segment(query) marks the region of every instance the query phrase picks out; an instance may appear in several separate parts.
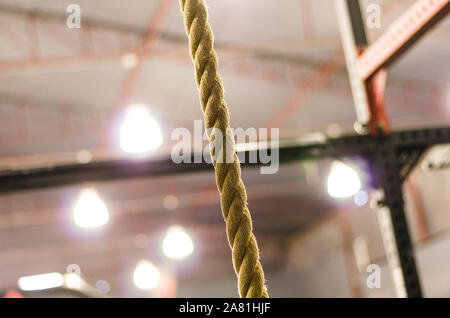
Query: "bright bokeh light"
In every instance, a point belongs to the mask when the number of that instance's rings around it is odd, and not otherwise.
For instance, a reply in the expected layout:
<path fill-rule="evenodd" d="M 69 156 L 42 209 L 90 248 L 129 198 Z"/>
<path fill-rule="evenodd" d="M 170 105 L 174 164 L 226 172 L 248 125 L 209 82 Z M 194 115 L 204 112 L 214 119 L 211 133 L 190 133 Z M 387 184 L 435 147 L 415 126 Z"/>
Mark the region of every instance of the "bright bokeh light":
<path fill-rule="evenodd" d="M 360 207 L 365 205 L 368 201 L 369 197 L 367 193 L 367 192 L 362 190 L 356 193 L 353 199 L 355 204 L 355 205 L 360 206 Z"/>
<path fill-rule="evenodd" d="M 160 276 L 159 270 L 150 262 L 146 260 L 141 260 L 137 265 L 134 271 L 133 277 L 134 285 L 140 289 L 146 290 L 154 288 L 158 283 Z"/>
<path fill-rule="evenodd" d="M 109 219 L 109 215 L 108 210 L 105 204 L 100 197 L 97 191 L 91 188 L 87 188 L 82 190 L 74 207 L 73 212 L 73 219 L 76 225 L 83 228 L 89 228 L 98 227 L 103 225 L 107 223 Z"/>
<path fill-rule="evenodd" d="M 111 289 L 110 285 L 107 281 L 103 280 L 98 280 L 95 285 L 96 288 L 100 293 L 105 294 L 109 293 Z"/>
<path fill-rule="evenodd" d="M 329 195 L 336 198 L 344 198 L 352 196 L 358 192 L 361 188 L 361 182 L 358 173 L 352 168 L 339 161 L 335 161 L 331 166 L 331 170 L 330 174 L 328 178 L 327 186 Z"/>
<path fill-rule="evenodd" d="M 64 275 L 65 281 L 65 285 L 67 288 L 74 289 L 80 289 L 82 285 L 82 280 L 80 276 L 78 274 L 74 273 L 67 273 Z"/>
<path fill-rule="evenodd" d="M 169 228 L 163 241 L 163 251 L 165 255 L 169 258 L 176 259 L 180 259 L 185 257 L 189 255 L 193 252 L 194 246 L 193 248 L 193 243 L 190 237 L 181 227 L 177 226 L 173 226 Z"/>
<path fill-rule="evenodd" d="M 120 131 L 120 146 L 123 151 L 129 153 L 145 153 L 157 148 L 162 144 L 163 140 L 162 134 L 159 126 L 155 119 L 151 115 L 147 107 L 142 104 L 136 104 L 131 106 L 126 110 Z"/>
<path fill-rule="evenodd" d="M 134 53 L 126 53 L 128 54 L 124 54 L 121 58 L 121 63 L 123 67 L 128 69 L 133 68 L 137 66 L 139 60 L 138 56 Z"/>
<path fill-rule="evenodd" d="M 29 276 L 21 277 L 18 281 L 18 285 L 21 290 L 28 291 L 41 290 L 53 288 L 60 287 L 64 285 L 64 277 L 62 274 L 54 272 L 55 273 L 49 273 Z"/>

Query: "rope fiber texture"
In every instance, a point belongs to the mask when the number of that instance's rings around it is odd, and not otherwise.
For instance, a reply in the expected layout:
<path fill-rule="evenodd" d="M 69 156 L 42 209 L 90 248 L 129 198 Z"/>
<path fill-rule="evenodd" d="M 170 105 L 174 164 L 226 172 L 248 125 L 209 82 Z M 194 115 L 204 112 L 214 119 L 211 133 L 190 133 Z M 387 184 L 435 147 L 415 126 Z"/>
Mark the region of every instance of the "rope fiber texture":
<path fill-rule="evenodd" d="M 238 287 L 240 296 L 244 298 L 267 298 L 268 294 L 264 278 L 264 273 L 259 258 L 259 252 L 256 240 L 252 230 L 252 220 L 247 204 L 246 190 L 241 178 L 240 164 L 234 149 L 234 137 L 230 137 L 229 117 L 228 109 L 224 100 L 224 92 L 221 80 L 218 73 L 218 65 L 217 58 L 213 45 L 213 36 L 211 28 L 208 22 L 207 9 L 204 0 L 180 0 L 180 4 L 184 17 L 186 31 L 189 39 L 190 51 L 195 67 L 196 79 L 200 94 L 201 105 L 205 118 L 205 126 L 211 142 L 215 139 L 214 133 L 208 132 L 213 128 L 221 131 L 223 149 L 219 151 L 219 155 L 225 156 L 227 147 L 233 147 L 232 160 L 218 160 L 215 156 L 215 150 L 211 149 L 212 161 L 215 168 L 216 181 L 220 195 L 222 212 L 225 221 L 228 240 L 231 248 L 234 268 L 238 278 Z"/>

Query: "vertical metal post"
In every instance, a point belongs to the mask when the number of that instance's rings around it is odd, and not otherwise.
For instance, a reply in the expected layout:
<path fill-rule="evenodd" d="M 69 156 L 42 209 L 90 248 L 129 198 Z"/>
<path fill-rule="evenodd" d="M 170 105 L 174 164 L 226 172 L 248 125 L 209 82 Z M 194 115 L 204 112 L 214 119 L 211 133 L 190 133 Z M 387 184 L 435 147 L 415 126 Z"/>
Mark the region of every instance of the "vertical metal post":
<path fill-rule="evenodd" d="M 364 24 L 364 20 L 361 13 L 361 9 L 360 5 L 359 0 L 347 0 L 346 2 L 348 13 L 350 20 L 353 36 L 356 47 L 364 47 L 368 45 Z"/>
<path fill-rule="evenodd" d="M 359 75 L 357 61 L 358 53 L 362 47 L 366 45 L 366 37 L 360 9 L 359 5 L 359 1 L 349 0 L 335 0 L 335 3 L 342 42 L 354 102 L 357 116 L 356 130 L 360 133 L 367 133 L 370 119 L 370 112 L 369 101 L 366 89 L 365 83 Z"/>
<path fill-rule="evenodd" d="M 410 237 L 404 207 L 402 187 L 402 180 L 400 175 L 401 165 L 391 138 L 380 137 L 376 142 L 374 167 L 377 175 L 378 187 L 382 189 L 382 197 L 380 201 L 378 214 L 381 226 L 386 255 L 391 269 L 398 297 L 421 297 L 422 293 L 414 259 L 412 243 Z M 358 0 L 335 0 L 342 40 L 359 124 L 362 133 L 370 132 L 373 136 L 388 135 L 390 132 L 388 120 L 384 105 L 384 87 L 386 80 L 386 71 L 382 69 L 368 78 L 363 78 L 360 73 L 358 65 L 358 57 L 367 45 L 363 18 Z"/>
<path fill-rule="evenodd" d="M 367 41 L 363 17 L 361 11 L 359 0 L 335 0 L 342 42 L 347 64 L 348 72 L 358 120 L 355 129 L 360 133 L 370 133 L 375 136 L 380 135 L 388 135 L 390 132 L 390 128 L 387 114 L 384 105 L 384 88 L 386 80 L 386 70 L 382 69 L 367 79 L 361 76 L 358 63 L 360 55 L 367 46 Z"/>
<path fill-rule="evenodd" d="M 379 140 L 375 158 L 375 167 L 377 175 L 378 186 L 382 189 L 382 194 L 378 201 L 378 215 L 380 222 L 385 250 L 392 274 L 397 293 L 399 297 L 417 298 L 422 296 L 421 286 L 415 262 L 413 248 L 408 228 L 407 220 L 405 215 L 401 176 L 400 175 L 401 164 L 398 159 L 398 155 L 390 137 Z"/>

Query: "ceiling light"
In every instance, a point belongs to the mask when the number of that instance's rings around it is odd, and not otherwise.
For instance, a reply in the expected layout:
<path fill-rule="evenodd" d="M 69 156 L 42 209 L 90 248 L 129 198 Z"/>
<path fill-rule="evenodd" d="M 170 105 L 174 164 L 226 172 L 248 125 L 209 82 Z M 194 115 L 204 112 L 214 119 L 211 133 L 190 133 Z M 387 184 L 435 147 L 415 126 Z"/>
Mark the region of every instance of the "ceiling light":
<path fill-rule="evenodd" d="M 73 219 L 76 225 L 83 228 L 89 228 L 98 227 L 103 225 L 107 223 L 109 219 L 109 215 L 108 210 L 105 204 L 100 197 L 98 193 L 95 189 L 91 188 L 87 188 L 82 190 L 76 203 L 73 210 Z"/>
<path fill-rule="evenodd" d="M 54 272 L 55 273 L 49 273 L 29 276 L 21 277 L 18 281 L 18 285 L 21 290 L 28 291 L 41 290 L 53 288 L 60 287 L 64 285 L 64 277 L 62 274 Z"/>
<path fill-rule="evenodd" d="M 74 273 L 66 273 L 64 276 L 65 282 L 65 286 L 70 289 L 80 289 L 82 285 L 82 280 L 80 276 L 78 274 Z"/>
<path fill-rule="evenodd" d="M 134 284 L 140 289 L 146 290 L 154 288 L 158 283 L 160 276 L 159 270 L 148 260 L 141 260 L 137 265 L 134 271 L 133 278 Z"/>
<path fill-rule="evenodd" d="M 121 63 L 123 67 L 129 69 L 133 68 L 137 66 L 139 60 L 138 56 L 134 53 L 126 53 L 128 54 L 124 54 L 121 58 Z"/>
<path fill-rule="evenodd" d="M 356 170 L 345 164 L 340 161 L 335 161 L 331 166 L 331 170 L 330 174 L 328 178 L 327 186 L 329 195 L 335 198 L 344 198 L 349 197 L 357 193 L 361 188 L 361 182 L 358 174 Z"/>
<path fill-rule="evenodd" d="M 147 107 L 142 104 L 136 104 L 131 106 L 126 110 L 123 122 L 120 131 L 120 146 L 123 151 L 129 153 L 145 153 L 157 148 L 162 144 L 163 139 L 161 131 L 159 126 L 155 119 L 151 115 Z"/>
<path fill-rule="evenodd" d="M 163 241 L 163 251 L 166 256 L 173 259 L 180 259 L 185 257 L 189 255 L 193 252 L 193 243 L 190 237 L 181 227 L 177 226 L 173 226 L 169 228 Z"/>

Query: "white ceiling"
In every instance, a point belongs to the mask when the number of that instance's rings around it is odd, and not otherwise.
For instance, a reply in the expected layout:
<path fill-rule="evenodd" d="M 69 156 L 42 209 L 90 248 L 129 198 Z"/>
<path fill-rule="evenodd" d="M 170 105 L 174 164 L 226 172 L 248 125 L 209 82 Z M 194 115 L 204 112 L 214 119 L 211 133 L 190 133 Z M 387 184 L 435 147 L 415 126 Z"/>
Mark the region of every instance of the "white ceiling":
<path fill-rule="evenodd" d="M 333 0 L 320 1 L 272 0 L 225 1 L 209 0 L 208 4 L 211 23 L 215 34 L 220 62 L 220 70 L 226 87 L 226 96 L 231 112 L 232 126 L 265 126 L 275 114 L 308 82 L 316 67 L 341 50 Z M 82 31 L 67 29 L 62 21 L 38 20 L 39 38 L 42 63 L 33 63 L 33 67 L 0 72 L 0 95 L 26 96 L 35 102 L 41 100 L 51 108 L 70 104 L 78 111 L 85 108 L 88 113 L 97 108 L 107 112 L 114 107 L 128 71 L 121 66 L 117 59 L 103 64 L 102 58 L 81 65 L 64 63 L 51 66 L 46 61 L 62 57 L 76 57 L 82 59 Z M 150 55 L 128 100 L 148 103 L 157 117 L 162 119 L 161 126 L 174 127 L 202 118 L 193 77 L 193 70 L 188 55 L 181 13 L 175 0 L 161 28 L 163 33 L 178 37 L 182 42 L 159 39 L 152 48 L 163 54 Z M 442 121 L 440 114 L 433 113 L 426 107 L 408 107 L 399 104 L 399 98 L 393 99 L 391 92 L 405 84 L 412 85 L 417 96 L 411 101 L 428 98 L 430 87 L 441 95 L 438 108 L 445 110 L 449 106 L 445 96 L 449 80 L 449 67 L 450 43 L 447 38 L 449 23 L 445 21 L 439 27 L 392 68 L 387 93 L 387 100 L 394 123 L 404 124 L 409 119 L 422 115 Z M 344 130 L 350 130 L 355 117 L 347 79 L 342 61 L 338 75 L 334 76 L 306 98 L 281 126 L 303 132 L 323 130 L 331 123 L 340 123 Z M 82 10 L 82 18 L 100 23 L 134 28 L 140 32 L 145 30 L 157 10 L 159 1 L 94 1 L 82 0 L 77 2 Z M 1 0 L 0 5 L 7 5 L 33 11 L 48 12 L 65 17 L 65 7 L 72 1 Z M 103 56 L 116 51 L 122 35 L 112 30 L 99 28 L 92 31 L 94 55 Z M 27 43 L 27 23 L 22 14 L 0 14 L 0 21 L 23 47 Z M 30 60 L 25 49 L 12 45 L 11 39 L 0 32 L 0 66 L 8 61 Z M 386 1 L 377 1 L 387 10 L 382 17 L 383 29 L 412 2 L 403 0 L 394 5 Z M 128 34 L 132 44 L 139 44 L 139 34 Z M 181 52 L 182 58 L 163 53 L 167 50 Z M 274 71 L 282 80 L 260 75 Z M 266 58 L 264 52 L 273 53 L 277 61 Z M 369 30 L 369 36 L 374 37 L 383 31 Z M 241 70 L 245 65 L 249 70 L 245 73 Z M 363 1 L 363 7 L 369 2 Z"/>

